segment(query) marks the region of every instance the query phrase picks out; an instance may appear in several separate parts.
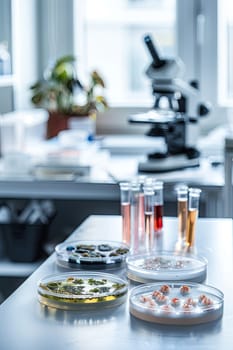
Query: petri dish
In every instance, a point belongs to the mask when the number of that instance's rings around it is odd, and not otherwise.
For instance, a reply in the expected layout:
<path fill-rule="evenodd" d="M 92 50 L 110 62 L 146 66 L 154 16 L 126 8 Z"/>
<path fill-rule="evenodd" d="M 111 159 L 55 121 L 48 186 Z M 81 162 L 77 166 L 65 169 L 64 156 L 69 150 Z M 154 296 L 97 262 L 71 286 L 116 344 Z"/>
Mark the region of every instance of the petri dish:
<path fill-rule="evenodd" d="M 204 257 L 188 254 L 177 254 L 176 252 L 162 251 L 157 251 L 153 253 L 142 255 L 131 255 L 126 258 L 127 270 L 127 277 L 133 281 L 143 283 L 148 283 L 158 281 L 190 281 L 202 283 L 206 279 L 207 269 L 207 261 Z"/>
<path fill-rule="evenodd" d="M 46 277 L 40 280 L 37 287 L 38 297 L 41 304 L 59 309 L 70 310 L 78 310 L 101 309 L 107 307 L 113 307 L 119 305 L 125 301 L 127 296 L 128 286 L 126 281 L 114 275 L 106 273 L 91 272 L 87 272 L 79 271 L 81 272 L 52 275 Z"/>
<path fill-rule="evenodd" d="M 107 269 L 120 268 L 125 262 L 126 258 L 129 253 L 129 247 L 125 244 L 121 242 L 111 241 L 105 241 L 101 240 L 97 241 L 87 240 L 83 241 L 79 240 L 77 241 L 65 242 L 60 244 L 55 247 L 56 256 L 58 264 L 64 267 L 80 269 L 86 269 L 90 270 L 97 269 Z"/>
<path fill-rule="evenodd" d="M 221 291 L 211 286 L 200 284 L 193 282 L 169 282 L 165 284 L 161 282 L 155 282 L 157 283 L 146 284 L 135 287 L 131 290 L 130 297 L 130 313 L 137 318 L 148 322 L 171 325 L 191 325 L 211 322 L 221 318 L 223 314 L 224 295 Z"/>

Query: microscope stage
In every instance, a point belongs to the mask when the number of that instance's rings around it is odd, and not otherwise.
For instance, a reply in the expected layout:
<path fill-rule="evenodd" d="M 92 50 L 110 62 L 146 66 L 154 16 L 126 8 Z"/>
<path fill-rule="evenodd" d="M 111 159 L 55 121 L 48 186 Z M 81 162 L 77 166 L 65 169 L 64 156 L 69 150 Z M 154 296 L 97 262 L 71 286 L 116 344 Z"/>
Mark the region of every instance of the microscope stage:
<path fill-rule="evenodd" d="M 196 167 L 200 165 L 199 160 L 199 158 L 189 159 L 184 155 L 175 155 L 173 156 L 169 156 L 163 159 L 158 159 L 148 160 L 144 162 L 140 162 L 138 166 L 138 171 L 141 172 L 160 173 L 172 171 L 182 170 L 186 168 L 192 167 Z"/>

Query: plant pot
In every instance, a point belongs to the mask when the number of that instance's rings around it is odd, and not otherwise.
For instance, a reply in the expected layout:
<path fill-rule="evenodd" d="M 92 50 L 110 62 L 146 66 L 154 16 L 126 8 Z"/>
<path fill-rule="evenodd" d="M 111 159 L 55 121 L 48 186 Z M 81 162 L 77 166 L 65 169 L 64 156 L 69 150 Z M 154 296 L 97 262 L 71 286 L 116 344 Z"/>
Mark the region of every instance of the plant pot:
<path fill-rule="evenodd" d="M 50 111 L 49 116 L 47 123 L 47 136 L 46 134 L 47 139 L 53 138 L 53 137 L 57 136 L 59 132 L 65 130 L 69 129 L 69 123 L 68 125 L 69 118 L 67 115 L 57 112 L 51 112 Z"/>
<path fill-rule="evenodd" d="M 84 131 L 87 133 L 87 137 L 92 137 L 95 135 L 96 123 L 96 118 L 95 114 L 89 115 L 90 116 L 74 115 L 66 115 L 61 113 L 55 112 L 50 112 L 47 124 L 47 139 L 53 138 L 53 137 L 57 136 L 59 132 L 70 129 L 75 129 Z"/>

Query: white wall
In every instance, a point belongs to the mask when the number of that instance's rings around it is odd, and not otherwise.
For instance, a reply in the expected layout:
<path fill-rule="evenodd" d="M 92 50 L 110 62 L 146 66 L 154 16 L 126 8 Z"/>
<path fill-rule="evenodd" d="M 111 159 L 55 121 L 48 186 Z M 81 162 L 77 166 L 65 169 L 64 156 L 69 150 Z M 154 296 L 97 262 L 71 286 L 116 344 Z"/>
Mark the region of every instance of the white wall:
<path fill-rule="evenodd" d="M 37 0 L 12 0 L 12 46 L 13 54 L 12 52 L 13 71 L 15 75 L 14 96 L 15 109 L 23 109 L 30 106 L 30 92 L 29 88 L 35 80 L 37 76 L 37 52 L 38 54 L 37 45 Z"/>

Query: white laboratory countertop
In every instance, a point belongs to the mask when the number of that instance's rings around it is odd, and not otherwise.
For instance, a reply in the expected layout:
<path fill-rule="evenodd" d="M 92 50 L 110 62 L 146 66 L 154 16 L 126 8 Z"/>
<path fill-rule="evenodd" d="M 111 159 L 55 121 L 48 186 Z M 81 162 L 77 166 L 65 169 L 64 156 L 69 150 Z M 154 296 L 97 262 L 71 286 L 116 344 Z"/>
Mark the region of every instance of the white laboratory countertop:
<path fill-rule="evenodd" d="M 206 283 L 220 289 L 224 294 L 224 310 L 222 319 L 206 324 L 191 326 L 167 326 L 150 323 L 137 319 L 129 314 L 129 301 L 115 308 L 85 312 L 59 310 L 42 306 L 37 299 L 37 281 L 43 277 L 59 272 L 60 268 L 56 263 L 54 254 L 48 258 L 0 307 L 0 350 L 32 350 L 51 349 L 62 350 L 67 349 L 71 350 L 76 349 L 109 349 L 113 350 L 118 349 L 142 349 L 146 350 L 155 347 L 159 350 L 170 349 L 203 349 L 207 350 L 218 349 L 231 350 L 233 345 L 232 321 L 233 309 L 233 285 L 230 280 L 233 273 L 233 264 L 232 219 L 199 219 L 197 223 L 196 238 L 197 252 L 208 259 L 208 267 Z M 121 216 L 90 216 L 68 239 L 106 239 L 121 240 Z M 177 218 L 165 218 L 162 245 L 162 249 L 171 249 L 174 245 L 177 235 Z M 124 269 L 118 272 L 123 277 L 125 273 Z"/>
<path fill-rule="evenodd" d="M 214 167 L 211 164 L 210 159 L 206 158 L 200 158 L 200 166 L 196 167 L 188 168 L 182 170 L 167 172 L 153 174 L 157 179 L 162 179 L 166 182 L 170 183 L 179 182 L 188 182 L 205 185 L 216 186 L 222 186 L 224 183 L 224 178 L 223 165 L 221 165 Z M 115 181 L 120 181 L 134 177 L 137 173 L 138 167 L 138 163 L 141 158 L 137 156 L 129 156 L 125 155 L 117 156 L 115 155 L 110 158 L 108 165 L 108 172 L 117 180 Z"/>
<path fill-rule="evenodd" d="M 119 182 L 125 180 L 129 180 L 138 175 L 138 163 L 142 158 L 142 156 L 132 155 L 112 155 L 103 161 L 92 166 L 88 175 L 80 176 L 67 176 L 67 173 L 62 176 L 36 177 L 35 175 L 25 174 L 8 174 L 3 171 L 0 174 L 0 196 L 4 198 L 66 198 L 75 199 L 92 197 L 93 199 L 118 198 L 119 194 L 118 187 Z M 173 185 L 179 182 L 195 185 L 206 186 L 217 190 L 222 188 L 224 184 L 224 172 L 223 165 L 213 167 L 208 158 L 201 158 L 199 167 L 183 169 L 184 170 L 153 174 L 159 179 L 163 180 L 165 183 Z"/>
<path fill-rule="evenodd" d="M 5 181 L 5 180 L 14 181 L 14 180 L 23 181 L 49 180 L 54 181 L 82 181 L 98 182 L 119 181 L 123 179 L 128 179 L 134 176 L 138 173 L 138 163 L 147 159 L 146 155 L 155 152 L 163 151 L 164 140 L 160 137 L 150 137 L 142 135 L 105 135 L 95 142 L 91 143 L 81 143 L 79 147 L 69 147 L 59 143 L 59 138 L 42 142 L 26 148 L 25 152 L 15 152 L 4 155 L 0 160 L 0 180 Z M 204 181 L 203 175 L 211 173 L 213 177 L 206 179 L 208 182 L 212 181 L 217 184 L 221 183 L 222 179 L 222 167 L 212 167 L 209 159 L 214 157 L 223 161 L 223 141 L 219 144 L 215 136 L 215 142 L 207 143 L 208 138 L 199 141 L 202 157 L 200 159 L 200 167 L 190 168 L 180 171 L 173 171 L 155 175 L 159 177 L 163 177 L 169 181 L 184 179 L 185 180 L 192 180 L 197 177 L 199 181 Z M 66 172 L 64 166 L 76 167 L 74 166 L 90 166 L 89 176 L 76 176 L 74 171 Z M 38 171 L 36 166 L 45 164 L 50 167 L 54 165 L 54 173 Z M 223 131 L 219 137 L 223 140 Z M 211 135 L 208 139 L 212 140 Z"/>
<path fill-rule="evenodd" d="M 93 147 L 91 150 L 84 150 L 81 157 L 84 161 L 88 160 L 90 165 L 89 173 L 82 176 L 77 175 L 71 171 L 66 172 L 62 167 L 61 173 L 57 172 L 39 174 L 34 171 L 26 174 L 14 172 L 6 173 L 0 163 L 0 196 L 5 199 L 34 199 L 83 200 L 118 201 L 120 198 L 119 181 L 129 180 L 138 175 L 138 163 L 146 159 L 146 155 L 138 153 L 130 144 L 130 152 L 121 151 L 121 155 L 114 151 L 111 155 L 108 150 Z M 185 183 L 189 186 L 199 186 L 202 190 L 202 199 L 205 203 L 205 216 L 212 217 L 221 217 L 225 216 L 224 181 L 224 165 L 212 166 L 210 155 L 205 151 L 204 156 L 200 158 L 200 166 L 177 171 L 158 173 L 146 173 L 150 176 L 152 175 L 164 182 L 166 200 L 170 199 L 174 201 L 175 195 L 174 187 L 179 183 Z M 73 167 L 76 155 L 71 152 L 71 158 L 67 162 L 67 153 L 62 150 L 62 166 L 69 164 L 70 160 Z M 50 154 L 52 162 L 57 156 L 57 148 L 56 144 L 52 143 L 52 150 Z M 216 159 L 221 159 L 218 154 L 216 154 Z M 45 151 L 41 148 L 42 155 Z M 151 144 L 145 146 L 151 148 Z"/>

